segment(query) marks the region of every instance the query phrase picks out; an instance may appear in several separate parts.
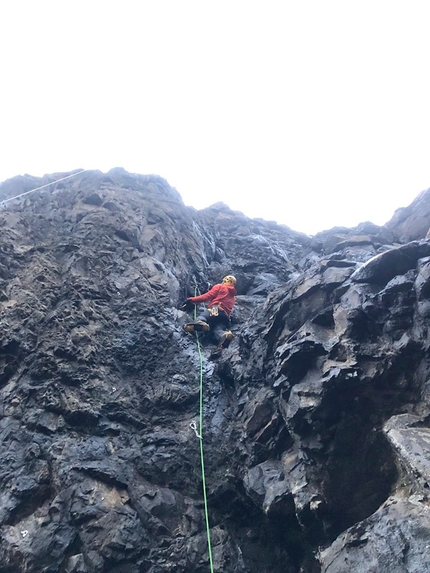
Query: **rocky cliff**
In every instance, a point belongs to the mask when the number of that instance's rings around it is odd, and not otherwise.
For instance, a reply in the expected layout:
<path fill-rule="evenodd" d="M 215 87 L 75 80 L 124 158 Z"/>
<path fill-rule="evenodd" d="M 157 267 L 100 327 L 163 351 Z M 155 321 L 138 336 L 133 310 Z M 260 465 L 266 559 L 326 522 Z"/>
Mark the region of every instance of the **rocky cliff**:
<path fill-rule="evenodd" d="M 430 195 L 426 192 L 382 228 L 367 222 L 353 229 L 336 228 L 311 238 L 273 222 L 248 218 L 220 203 L 201 211 L 185 207 L 178 193 L 159 177 L 135 175 L 116 168 L 106 174 L 90 170 L 49 185 L 69 174 L 14 178 L 0 185 L 0 388 L 2 399 L 0 414 L 0 573 L 202 573 L 211 571 L 227 573 L 420 573 L 430 571 L 430 356 L 430 242 L 425 237 L 430 224 Z M 233 342 L 217 361 L 209 360 L 212 343 L 208 334 L 197 339 L 181 330 L 190 315 L 178 309 L 179 302 L 232 273 L 237 277 L 238 297 L 232 318 Z M 204 492 L 207 499 L 210 547 L 208 552 Z M 7 199 L 46 184 L 45 188 L 11 201 Z M 202 482 L 201 448 L 204 453 L 205 491 Z"/>

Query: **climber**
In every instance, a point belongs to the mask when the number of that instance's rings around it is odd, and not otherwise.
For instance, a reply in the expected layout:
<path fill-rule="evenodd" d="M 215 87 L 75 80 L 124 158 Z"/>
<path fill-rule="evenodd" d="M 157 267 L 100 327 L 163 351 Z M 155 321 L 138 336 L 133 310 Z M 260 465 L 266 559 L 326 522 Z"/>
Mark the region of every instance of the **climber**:
<path fill-rule="evenodd" d="M 187 298 L 181 307 L 185 309 L 189 307 L 189 304 L 208 303 L 206 309 L 199 313 L 195 321 L 184 325 L 184 331 L 192 333 L 198 331 L 206 332 L 211 331 L 217 344 L 217 348 L 212 351 L 211 356 L 214 358 L 219 356 L 224 348 L 228 346 L 233 338 L 233 333 L 229 330 L 230 322 L 230 317 L 235 301 L 236 291 L 235 287 L 236 279 L 233 275 L 228 275 L 223 278 L 222 283 L 217 284 L 208 291 L 202 295 Z"/>

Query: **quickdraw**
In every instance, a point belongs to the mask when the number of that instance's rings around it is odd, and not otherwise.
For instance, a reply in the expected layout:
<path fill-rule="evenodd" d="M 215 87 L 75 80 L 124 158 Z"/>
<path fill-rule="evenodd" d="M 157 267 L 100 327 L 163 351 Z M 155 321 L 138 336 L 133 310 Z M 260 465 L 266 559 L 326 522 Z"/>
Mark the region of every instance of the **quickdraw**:
<path fill-rule="evenodd" d="M 197 425 L 195 421 L 192 421 L 190 424 L 190 428 L 194 431 L 198 439 L 199 438 L 201 440 L 203 439 L 201 435 L 200 436 L 197 429 Z"/>

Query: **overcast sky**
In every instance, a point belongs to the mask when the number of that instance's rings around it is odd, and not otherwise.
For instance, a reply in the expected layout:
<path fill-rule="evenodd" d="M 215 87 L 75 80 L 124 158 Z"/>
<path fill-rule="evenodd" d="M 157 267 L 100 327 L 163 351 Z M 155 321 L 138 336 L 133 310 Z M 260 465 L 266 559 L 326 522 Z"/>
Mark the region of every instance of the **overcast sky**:
<path fill-rule="evenodd" d="M 83 168 L 105 171 L 120 165 L 131 172 L 160 175 L 179 191 L 185 203 L 201 209 L 220 200 L 249 216 L 274 220 L 309 234 L 336 226 L 353 226 L 366 219 L 383 225 L 399 207 L 407 206 L 421 191 L 430 187 L 429 5 L 427 1 L 381 0 L 219 0 L 211 2 L 204 0 L 3 0 L 0 5 L 0 181 L 21 174 L 40 175 Z"/>

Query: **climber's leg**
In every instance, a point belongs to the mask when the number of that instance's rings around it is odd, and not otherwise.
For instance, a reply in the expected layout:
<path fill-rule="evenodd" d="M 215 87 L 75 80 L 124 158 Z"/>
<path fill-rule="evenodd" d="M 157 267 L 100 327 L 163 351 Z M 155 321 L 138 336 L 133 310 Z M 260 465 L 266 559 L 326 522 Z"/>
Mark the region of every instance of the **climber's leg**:
<path fill-rule="evenodd" d="M 210 312 L 206 310 L 198 314 L 197 319 L 185 325 L 184 325 L 183 329 L 187 332 L 206 332 L 210 330 L 210 327 L 208 321 L 210 317 Z"/>

